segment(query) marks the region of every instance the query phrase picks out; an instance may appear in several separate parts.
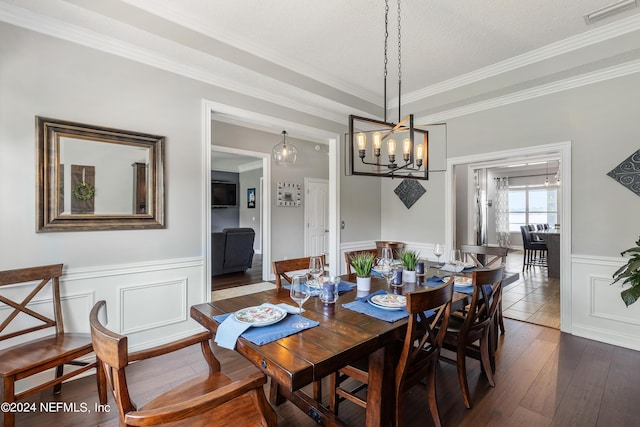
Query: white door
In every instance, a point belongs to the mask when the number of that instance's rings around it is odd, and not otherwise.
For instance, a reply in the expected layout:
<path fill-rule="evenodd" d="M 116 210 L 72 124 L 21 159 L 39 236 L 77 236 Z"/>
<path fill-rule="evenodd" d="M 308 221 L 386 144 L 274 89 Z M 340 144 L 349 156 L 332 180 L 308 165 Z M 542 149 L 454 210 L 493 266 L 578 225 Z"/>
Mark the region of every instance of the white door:
<path fill-rule="evenodd" d="M 304 206 L 305 236 L 305 256 L 318 255 L 322 253 L 326 253 L 328 248 L 329 226 L 329 211 L 328 207 L 329 203 L 328 196 L 329 180 L 310 178 L 304 178 L 305 194 Z"/>

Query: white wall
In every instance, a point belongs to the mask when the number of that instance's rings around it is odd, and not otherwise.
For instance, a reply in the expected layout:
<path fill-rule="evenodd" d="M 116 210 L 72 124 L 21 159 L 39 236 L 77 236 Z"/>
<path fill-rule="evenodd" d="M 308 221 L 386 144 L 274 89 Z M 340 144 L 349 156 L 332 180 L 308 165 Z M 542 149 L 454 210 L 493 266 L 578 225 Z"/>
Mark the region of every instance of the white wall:
<path fill-rule="evenodd" d="M 262 249 L 261 216 L 260 217 L 263 195 L 260 186 L 260 179 L 263 175 L 262 168 L 245 171 L 240 173 L 240 227 L 249 227 L 254 229 L 256 233 L 254 244 L 254 249 L 257 253 L 261 253 Z M 255 208 L 248 208 L 247 199 L 247 189 L 254 188 L 256 192 Z"/>

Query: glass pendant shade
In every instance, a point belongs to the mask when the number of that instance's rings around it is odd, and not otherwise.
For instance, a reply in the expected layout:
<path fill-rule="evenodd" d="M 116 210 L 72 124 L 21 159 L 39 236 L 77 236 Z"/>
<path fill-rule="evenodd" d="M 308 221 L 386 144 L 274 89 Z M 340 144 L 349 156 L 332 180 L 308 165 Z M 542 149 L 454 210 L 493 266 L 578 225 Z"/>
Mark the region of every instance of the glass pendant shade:
<path fill-rule="evenodd" d="M 273 147 L 272 151 L 272 155 L 273 159 L 277 165 L 282 166 L 291 166 L 295 164 L 297 155 L 297 150 L 294 145 L 290 144 L 287 140 L 287 132 L 283 130 L 282 135 L 282 141 L 278 144 Z"/>

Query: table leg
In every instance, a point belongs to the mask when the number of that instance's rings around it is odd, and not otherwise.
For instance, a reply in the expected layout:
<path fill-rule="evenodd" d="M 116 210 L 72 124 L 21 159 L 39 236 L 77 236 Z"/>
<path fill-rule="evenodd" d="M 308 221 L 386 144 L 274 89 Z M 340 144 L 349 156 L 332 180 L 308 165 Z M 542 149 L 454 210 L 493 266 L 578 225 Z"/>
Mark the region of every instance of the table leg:
<path fill-rule="evenodd" d="M 394 370 L 392 352 L 390 347 L 385 348 L 381 348 L 369 355 L 369 379 L 367 395 L 366 422 L 366 427 L 383 426 L 390 426 L 394 417 L 395 400 L 394 385 Z"/>

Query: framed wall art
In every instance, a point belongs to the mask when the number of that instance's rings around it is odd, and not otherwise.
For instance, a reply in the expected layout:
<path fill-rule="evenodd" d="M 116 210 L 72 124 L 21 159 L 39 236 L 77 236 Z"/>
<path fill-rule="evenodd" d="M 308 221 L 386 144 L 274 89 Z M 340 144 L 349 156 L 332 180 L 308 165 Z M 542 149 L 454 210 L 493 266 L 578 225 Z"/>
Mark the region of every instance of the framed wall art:
<path fill-rule="evenodd" d="M 301 204 L 301 184 L 296 184 L 279 182 L 277 190 L 277 206 L 284 207 L 299 207 Z"/>
<path fill-rule="evenodd" d="M 247 189 L 247 207 L 250 208 L 255 208 L 256 206 L 256 189 L 254 188 L 251 188 Z"/>

